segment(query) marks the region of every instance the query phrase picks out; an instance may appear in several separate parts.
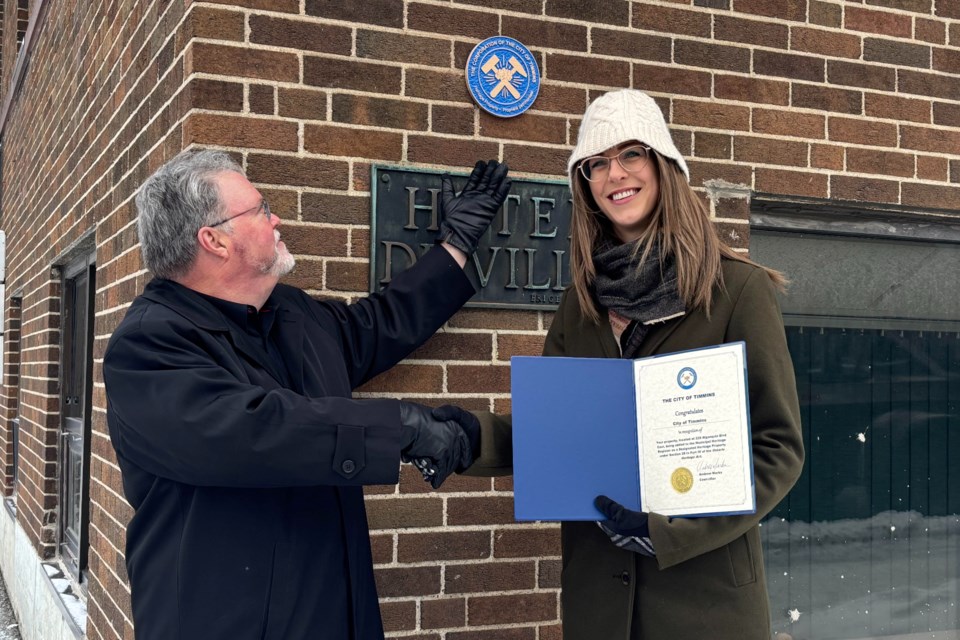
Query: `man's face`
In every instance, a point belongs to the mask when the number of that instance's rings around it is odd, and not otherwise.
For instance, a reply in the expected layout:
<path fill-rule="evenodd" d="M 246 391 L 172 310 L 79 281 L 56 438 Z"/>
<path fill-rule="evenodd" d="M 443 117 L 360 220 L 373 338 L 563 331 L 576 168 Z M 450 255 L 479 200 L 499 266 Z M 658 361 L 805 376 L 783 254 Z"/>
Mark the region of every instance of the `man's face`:
<path fill-rule="evenodd" d="M 216 179 L 225 208 L 224 218 L 234 217 L 229 222 L 229 232 L 234 243 L 236 257 L 246 266 L 259 275 L 272 277 L 278 280 L 283 275 L 290 272 L 295 265 L 295 260 L 281 240 L 279 231 L 280 219 L 263 205 L 263 198 L 257 189 L 241 174 L 234 172 L 223 172 Z"/>

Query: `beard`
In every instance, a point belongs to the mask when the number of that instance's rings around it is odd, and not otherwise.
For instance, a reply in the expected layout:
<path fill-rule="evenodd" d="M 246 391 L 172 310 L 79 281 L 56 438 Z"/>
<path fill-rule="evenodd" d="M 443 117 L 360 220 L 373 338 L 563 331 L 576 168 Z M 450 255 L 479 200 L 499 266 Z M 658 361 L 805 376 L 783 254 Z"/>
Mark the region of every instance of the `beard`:
<path fill-rule="evenodd" d="M 279 232 L 275 231 L 275 243 L 273 255 L 267 258 L 252 261 L 254 267 L 260 274 L 274 276 L 279 278 L 289 273 L 295 266 L 295 259 L 289 252 L 285 245 L 280 247 Z M 237 248 L 240 255 L 246 260 L 250 260 L 250 252 L 248 247 L 239 244 Z"/>

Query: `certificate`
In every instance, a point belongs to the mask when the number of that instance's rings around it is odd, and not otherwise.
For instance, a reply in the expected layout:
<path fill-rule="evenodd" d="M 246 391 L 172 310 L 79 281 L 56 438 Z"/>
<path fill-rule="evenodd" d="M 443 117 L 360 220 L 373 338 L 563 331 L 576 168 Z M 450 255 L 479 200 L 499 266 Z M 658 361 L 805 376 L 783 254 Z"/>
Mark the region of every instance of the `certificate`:
<path fill-rule="evenodd" d="M 594 496 L 605 494 L 630 509 L 675 516 L 725 515 L 755 512 L 755 501 L 744 343 L 740 342 L 635 360 L 585 358 L 513 357 L 511 363 L 513 426 L 515 519 L 520 520 L 595 520 L 603 518 L 593 505 Z"/>

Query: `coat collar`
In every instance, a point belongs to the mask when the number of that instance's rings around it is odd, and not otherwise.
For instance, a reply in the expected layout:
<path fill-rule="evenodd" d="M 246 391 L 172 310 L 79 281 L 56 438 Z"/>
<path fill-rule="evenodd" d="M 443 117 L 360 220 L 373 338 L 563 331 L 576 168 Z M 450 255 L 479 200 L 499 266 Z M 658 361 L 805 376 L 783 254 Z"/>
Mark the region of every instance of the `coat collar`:
<path fill-rule="evenodd" d="M 179 314 L 196 326 L 207 331 L 227 333 L 236 348 L 250 358 L 257 362 L 261 361 L 261 351 L 253 346 L 245 333 L 231 330 L 231 326 L 221 310 L 194 291 L 176 282 L 170 280 L 155 278 L 145 288 L 142 297 L 150 301 L 164 306 Z M 301 387 L 303 378 L 303 354 L 304 318 L 300 311 L 283 304 L 281 297 L 274 301 L 277 315 L 274 328 L 279 350 L 284 356 L 284 361 L 295 387 Z"/>
<path fill-rule="evenodd" d="M 591 338 L 595 340 L 603 356 L 610 358 L 621 358 L 621 352 L 613 333 L 607 314 L 602 312 L 599 324 L 584 322 L 586 331 L 595 333 Z M 645 357 L 655 354 L 664 341 L 671 335 L 687 316 L 680 316 L 661 323 L 653 324 L 642 343 L 637 357 Z"/>

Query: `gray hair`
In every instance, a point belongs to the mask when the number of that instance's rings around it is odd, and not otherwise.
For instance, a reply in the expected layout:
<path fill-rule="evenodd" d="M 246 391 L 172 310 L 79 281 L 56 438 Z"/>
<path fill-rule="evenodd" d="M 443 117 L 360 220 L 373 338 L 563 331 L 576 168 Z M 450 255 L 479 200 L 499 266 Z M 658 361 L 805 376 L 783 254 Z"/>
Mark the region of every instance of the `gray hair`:
<path fill-rule="evenodd" d="M 188 150 L 180 153 L 161 167 L 146 180 L 136 195 L 137 229 L 143 260 L 147 268 L 160 278 L 174 279 L 183 276 L 192 266 L 198 252 L 197 233 L 204 225 L 213 224 L 223 215 L 224 205 L 215 179 L 218 174 L 228 171 L 244 174 L 242 169 L 226 152 L 211 150 Z"/>

